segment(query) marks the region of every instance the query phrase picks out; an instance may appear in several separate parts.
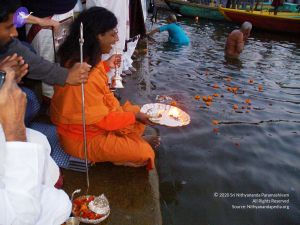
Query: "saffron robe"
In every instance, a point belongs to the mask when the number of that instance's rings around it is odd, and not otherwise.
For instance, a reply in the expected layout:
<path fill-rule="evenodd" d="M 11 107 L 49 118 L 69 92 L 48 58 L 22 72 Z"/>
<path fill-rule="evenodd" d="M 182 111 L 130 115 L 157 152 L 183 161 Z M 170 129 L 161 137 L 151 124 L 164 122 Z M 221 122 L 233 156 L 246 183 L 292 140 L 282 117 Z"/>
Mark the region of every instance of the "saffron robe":
<path fill-rule="evenodd" d="M 142 135 L 146 126 L 135 120 L 135 113 L 139 111 L 139 107 L 126 102 L 122 107 L 109 88 L 107 73 L 108 69 L 103 62 L 99 62 L 90 72 L 88 81 L 85 85 L 85 108 L 88 160 L 95 162 L 112 162 L 117 164 L 130 163 L 138 165 L 146 164 L 148 169 L 154 168 L 154 159 L 155 155 L 151 146 L 143 139 Z M 71 155 L 83 159 L 84 157 L 84 149 L 82 119 L 82 109 L 81 86 L 74 86 L 66 85 L 63 87 L 59 86 L 55 86 L 55 91 L 51 103 L 50 113 L 52 122 L 57 126 L 57 130 L 61 144 L 66 152 Z"/>

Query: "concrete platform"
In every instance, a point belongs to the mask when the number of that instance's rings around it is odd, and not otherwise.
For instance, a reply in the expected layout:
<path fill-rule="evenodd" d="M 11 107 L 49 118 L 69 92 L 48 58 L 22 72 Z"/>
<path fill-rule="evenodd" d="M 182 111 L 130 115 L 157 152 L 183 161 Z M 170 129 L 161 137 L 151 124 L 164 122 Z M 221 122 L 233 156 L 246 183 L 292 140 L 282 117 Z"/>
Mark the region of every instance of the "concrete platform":
<path fill-rule="evenodd" d="M 161 225 L 162 221 L 159 200 L 159 191 L 157 171 L 155 169 L 148 174 L 145 168 L 133 168 L 113 165 L 108 163 L 101 163 L 90 168 L 90 187 L 89 194 L 93 194 L 98 195 L 104 193 L 110 202 L 111 212 L 110 216 L 100 224 L 107 225 Z M 86 174 L 67 170 L 63 170 L 64 180 L 64 190 L 70 195 L 76 189 L 80 188 L 83 192 L 83 195 L 86 191 Z"/>

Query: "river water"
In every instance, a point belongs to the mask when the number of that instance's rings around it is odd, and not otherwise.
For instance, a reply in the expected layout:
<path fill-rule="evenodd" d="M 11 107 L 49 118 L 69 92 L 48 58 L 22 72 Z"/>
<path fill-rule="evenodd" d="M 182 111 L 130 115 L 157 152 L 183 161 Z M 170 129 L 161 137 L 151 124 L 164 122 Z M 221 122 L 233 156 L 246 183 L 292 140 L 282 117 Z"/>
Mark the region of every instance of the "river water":
<path fill-rule="evenodd" d="M 145 58 L 140 60 L 139 76 L 132 77 L 137 86 L 136 90 L 123 90 L 128 93 L 134 91 L 134 101 L 140 103 L 153 102 L 156 95 L 167 95 L 176 100 L 178 106 L 186 111 L 192 118 L 189 126 L 178 128 L 159 127 L 162 143 L 157 153 L 158 168 L 160 183 L 161 205 L 164 224 L 171 225 L 291 225 L 300 224 L 300 39 L 291 35 L 272 34 L 253 30 L 239 61 L 229 62 L 224 59 L 224 44 L 229 33 L 237 27 L 233 24 L 201 20 L 197 25 L 193 20 L 187 19 L 179 21 L 191 40 L 191 45 L 182 47 L 171 45 L 166 42 L 168 37 L 165 33 L 155 34 L 155 41 L 148 40 L 149 50 Z M 211 105 L 207 106 L 201 97 L 219 93 L 219 97 L 214 97 Z M 232 93 L 229 87 L 237 88 L 236 93 Z M 199 100 L 195 99 L 196 94 L 200 96 Z M 153 27 L 164 24 L 160 22 Z"/>

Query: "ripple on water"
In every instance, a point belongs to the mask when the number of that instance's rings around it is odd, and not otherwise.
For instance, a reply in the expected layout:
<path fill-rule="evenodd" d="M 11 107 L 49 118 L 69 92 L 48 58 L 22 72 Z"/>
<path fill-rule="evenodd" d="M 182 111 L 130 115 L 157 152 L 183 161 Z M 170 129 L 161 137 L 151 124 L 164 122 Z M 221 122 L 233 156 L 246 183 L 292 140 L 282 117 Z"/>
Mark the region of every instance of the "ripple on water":
<path fill-rule="evenodd" d="M 239 60 L 232 64 L 224 59 L 224 45 L 228 33 L 236 27 L 235 25 L 200 20 L 200 24 L 193 24 L 193 20 L 187 20 L 180 23 L 189 35 L 191 40 L 190 46 L 178 47 L 165 43 L 167 36 L 162 34 L 156 36 L 157 41 L 149 46 L 150 64 L 150 78 L 156 85 L 156 89 L 152 91 L 152 95 L 162 94 L 174 96 L 180 107 L 185 109 L 190 115 L 192 120 L 189 126 L 175 129 L 161 128 L 163 146 L 159 153 L 159 170 L 162 190 L 161 197 L 164 203 L 163 212 L 167 224 L 180 224 L 199 225 L 199 220 L 204 224 L 229 224 L 233 225 L 248 224 L 270 224 L 275 225 L 299 223 L 300 201 L 299 187 L 300 173 L 300 99 L 300 43 L 298 39 L 288 36 L 253 31 Z M 247 204 L 243 198 L 227 199 L 213 198 L 213 192 L 248 193 L 290 193 L 291 208 L 287 211 L 281 210 L 252 210 L 238 211 L 231 208 L 232 204 Z M 203 101 L 194 99 L 194 95 L 207 96 L 218 93 L 220 97 L 215 97 L 209 107 Z M 238 87 L 237 95 L 228 91 L 228 87 Z M 219 125 L 213 125 L 211 120 L 219 120 Z M 251 99 L 251 104 L 245 103 L 245 99 Z M 234 104 L 238 106 L 238 110 L 233 109 Z M 212 88 L 216 83 L 219 88 Z M 259 91 L 259 84 L 263 88 Z M 184 180 L 185 186 L 180 182 Z"/>

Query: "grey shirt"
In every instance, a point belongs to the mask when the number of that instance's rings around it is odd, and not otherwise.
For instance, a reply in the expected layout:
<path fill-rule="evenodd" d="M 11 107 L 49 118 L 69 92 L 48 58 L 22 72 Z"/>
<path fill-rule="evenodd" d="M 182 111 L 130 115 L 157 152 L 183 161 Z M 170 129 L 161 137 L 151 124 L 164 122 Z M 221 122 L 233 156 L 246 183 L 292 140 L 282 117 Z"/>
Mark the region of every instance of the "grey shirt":
<path fill-rule="evenodd" d="M 63 86 L 65 84 L 68 74 L 68 70 L 59 66 L 58 64 L 49 62 L 38 55 L 33 53 L 30 49 L 21 43 L 18 39 L 14 39 L 12 42 L 7 45 L 4 51 L 0 51 L 0 59 L 13 54 L 16 53 L 20 56 L 22 56 L 25 61 L 29 66 L 29 71 L 26 77 L 32 79 L 36 80 L 40 80 L 46 83 L 53 85 L 55 84 Z"/>

